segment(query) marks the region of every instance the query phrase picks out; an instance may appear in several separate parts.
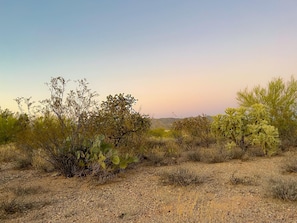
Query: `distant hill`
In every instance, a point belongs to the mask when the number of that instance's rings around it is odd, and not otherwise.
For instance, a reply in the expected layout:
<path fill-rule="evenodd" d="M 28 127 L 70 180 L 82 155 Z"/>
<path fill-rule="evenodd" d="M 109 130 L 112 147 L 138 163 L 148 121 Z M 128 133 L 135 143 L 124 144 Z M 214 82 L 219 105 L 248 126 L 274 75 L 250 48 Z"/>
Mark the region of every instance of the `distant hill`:
<path fill-rule="evenodd" d="M 181 119 L 179 118 L 161 118 L 157 119 L 153 118 L 152 120 L 151 118 L 152 123 L 151 128 L 154 129 L 159 128 L 170 129 L 173 122 Z"/>
<path fill-rule="evenodd" d="M 170 129 L 172 125 L 173 122 L 184 119 L 182 118 L 161 118 L 157 119 L 153 118 L 152 120 L 151 118 L 152 126 L 151 124 L 151 129 L 161 128 L 166 129 Z M 211 116 L 207 116 L 210 121 L 212 121 L 213 118 Z"/>

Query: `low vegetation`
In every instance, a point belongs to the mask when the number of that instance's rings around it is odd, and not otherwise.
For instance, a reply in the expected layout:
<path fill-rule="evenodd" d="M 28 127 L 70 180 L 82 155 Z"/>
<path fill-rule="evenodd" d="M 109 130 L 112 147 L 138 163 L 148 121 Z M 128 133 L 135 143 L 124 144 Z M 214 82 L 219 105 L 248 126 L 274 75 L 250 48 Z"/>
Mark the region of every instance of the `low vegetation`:
<path fill-rule="evenodd" d="M 196 173 L 187 169 L 182 168 L 178 168 L 174 170 L 169 172 L 165 172 L 161 174 L 161 182 L 165 185 L 184 186 L 194 185 L 198 185 L 206 182 L 209 179 L 205 175 L 199 174 Z"/>
<path fill-rule="evenodd" d="M 297 154 L 295 153 L 290 153 L 290 154 L 284 161 L 282 166 L 282 170 L 287 173 L 297 173 Z"/>
<path fill-rule="evenodd" d="M 257 181 L 256 177 L 246 176 L 241 176 L 234 173 L 233 173 L 230 178 L 230 183 L 233 185 L 243 185 L 250 186 L 257 185 Z"/>
<path fill-rule="evenodd" d="M 209 164 L 216 166 L 221 165 L 214 163 L 233 162 L 248 165 L 250 161 L 261 159 L 255 157 L 263 157 L 268 158 L 287 152 L 289 146 L 292 151 L 282 162 L 281 168 L 283 176 L 269 180 L 268 185 L 264 190 L 270 197 L 288 201 L 297 201 L 297 182 L 294 178 L 297 171 L 296 147 L 297 143 L 297 119 L 296 115 L 297 101 L 297 82 L 293 77 L 287 84 L 280 78 L 272 80 L 265 89 L 259 86 L 250 91 L 246 90 L 238 92 L 237 97 L 240 106 L 236 108 L 227 108 L 224 113 L 212 117 L 204 115 L 182 119 L 174 119 L 166 120 L 166 124 L 158 126 L 154 119 L 154 128 L 151 127 L 151 119 L 147 116 L 135 111 L 133 107 L 137 101 L 132 95 L 124 94 L 109 95 L 106 100 L 100 103 L 97 98 L 97 93 L 90 90 L 85 79 L 76 81 L 77 85 L 75 90 L 66 91 L 67 82 L 63 77 L 52 78 L 48 85 L 51 97 L 42 101 L 37 105 L 28 98 L 16 98 L 21 113 L 15 113 L 0 109 L 0 157 L 1 171 L 5 171 L 6 163 L 13 163 L 16 169 L 34 168 L 45 172 L 56 171 L 66 177 L 91 177 L 101 184 L 106 183 L 133 164 L 144 162 L 158 166 L 173 166 L 168 171 L 164 171 L 159 177 L 163 185 L 171 185 L 184 187 L 192 185 L 200 185 L 210 182 L 210 174 L 177 166 L 183 162 L 200 162 L 201 166 Z M 2 219 L 48 205 L 49 202 L 26 201 L 26 196 L 47 192 L 38 187 L 20 187 L 8 189 L 12 196 L 0 202 L 0 215 Z M 245 188 L 249 186 L 257 186 L 263 182 L 253 175 L 248 175 L 233 173 L 226 185 L 231 188 Z"/>
<path fill-rule="evenodd" d="M 288 179 L 282 178 L 279 178 L 275 179 L 270 179 L 267 190 L 269 191 L 272 197 L 283 200 L 288 201 L 297 201 L 297 180 L 295 179 Z"/>
<path fill-rule="evenodd" d="M 50 204 L 51 204 L 51 202 L 45 201 L 26 201 L 26 197 L 28 196 L 37 194 L 41 193 L 45 193 L 48 191 L 43 190 L 43 188 L 37 186 L 27 187 L 23 187 L 19 186 L 15 188 L 10 188 L 6 189 L 9 190 L 13 194 L 12 198 L 7 199 L 0 202 L 0 219 L 3 219 L 2 220 L 11 218 L 16 217 L 21 214 L 23 214 L 34 209 L 38 209 Z"/>

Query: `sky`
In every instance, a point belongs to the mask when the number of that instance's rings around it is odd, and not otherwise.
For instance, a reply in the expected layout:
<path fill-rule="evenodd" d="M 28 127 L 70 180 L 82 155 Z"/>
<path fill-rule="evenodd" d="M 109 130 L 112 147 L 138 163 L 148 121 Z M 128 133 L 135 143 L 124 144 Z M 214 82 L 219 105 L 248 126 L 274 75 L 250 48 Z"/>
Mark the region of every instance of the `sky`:
<path fill-rule="evenodd" d="M 293 0 L 149 0 L 25 0 L 0 0 L 0 108 L 18 111 L 17 104 L 14 99 L 18 97 L 31 97 L 35 102 L 49 97 L 50 93 L 46 84 L 53 77 L 61 76 L 66 79 L 77 80 L 86 78 L 91 89 L 99 94 L 98 101 L 105 100 L 107 95 L 114 95 L 119 93 L 130 94 L 137 99 L 136 110 L 153 118 L 172 117 L 182 118 L 204 114 L 215 115 L 224 112 L 227 107 L 237 107 L 236 92 L 259 85 L 265 87 L 273 78 L 280 77 L 287 81 L 292 76 L 297 78 L 297 1 Z"/>

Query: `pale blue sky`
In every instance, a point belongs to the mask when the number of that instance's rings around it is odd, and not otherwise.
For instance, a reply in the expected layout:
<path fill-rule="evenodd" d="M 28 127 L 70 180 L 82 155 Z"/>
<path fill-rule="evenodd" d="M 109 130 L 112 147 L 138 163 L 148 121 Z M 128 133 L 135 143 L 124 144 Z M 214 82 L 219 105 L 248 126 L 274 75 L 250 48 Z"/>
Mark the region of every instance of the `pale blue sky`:
<path fill-rule="evenodd" d="M 100 94 L 99 100 L 104 100 L 108 94 L 129 93 L 138 99 L 136 109 L 153 117 L 179 117 L 194 116 L 204 113 L 211 115 L 224 112 L 225 108 L 236 106 L 236 91 L 259 84 L 264 86 L 274 77 L 283 77 L 286 81 L 292 75 L 297 78 L 297 1 L 293 0 L 220 0 L 215 1 L 165 0 L 104 0 L 0 0 L 0 108 L 18 109 L 13 99 L 17 97 L 33 97 L 34 101 L 47 98 L 49 93 L 45 83 L 52 77 L 60 76 L 73 80 L 85 78 L 90 82 L 90 88 Z"/>

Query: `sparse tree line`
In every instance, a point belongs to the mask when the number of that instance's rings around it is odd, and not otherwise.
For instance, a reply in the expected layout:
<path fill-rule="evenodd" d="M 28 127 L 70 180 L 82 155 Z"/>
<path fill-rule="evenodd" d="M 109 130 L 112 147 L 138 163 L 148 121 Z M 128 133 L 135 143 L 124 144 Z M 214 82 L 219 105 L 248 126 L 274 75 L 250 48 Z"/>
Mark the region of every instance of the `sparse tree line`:
<path fill-rule="evenodd" d="M 109 95 L 104 102 L 99 103 L 97 93 L 90 90 L 85 79 L 77 81 L 77 88 L 66 92 L 67 82 L 63 77 L 52 78 L 47 84 L 51 96 L 37 104 L 26 98 L 17 98 L 16 101 L 21 109 L 21 113 L 14 113 L 7 110 L 0 110 L 0 144 L 6 144 L 12 142 L 29 156 L 41 150 L 46 160 L 52 164 L 54 168 L 66 176 L 95 174 L 100 176 L 116 172 L 127 167 L 131 163 L 137 162 L 140 157 L 144 157 L 153 151 L 152 138 L 155 143 L 160 143 L 158 148 L 165 146 L 168 151 L 173 153 L 183 148 L 189 150 L 194 147 L 209 147 L 214 144 L 220 145 L 225 149 L 230 151 L 239 147 L 244 153 L 254 147 L 260 147 L 264 155 L 272 155 L 291 146 L 297 146 L 297 81 L 292 77 L 287 83 L 280 78 L 273 79 L 266 87 L 257 86 L 250 90 L 246 89 L 237 93 L 239 108 L 226 108 L 225 113 L 211 117 L 204 115 L 182 119 L 173 123 L 169 132 L 162 129 L 150 129 L 152 119 L 135 111 L 133 107 L 137 100 L 133 96 L 123 94 Z M 164 137 L 172 139 L 166 145 L 156 140 Z"/>

